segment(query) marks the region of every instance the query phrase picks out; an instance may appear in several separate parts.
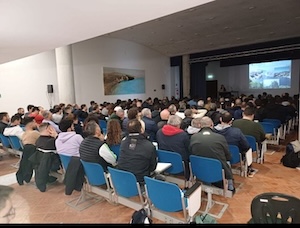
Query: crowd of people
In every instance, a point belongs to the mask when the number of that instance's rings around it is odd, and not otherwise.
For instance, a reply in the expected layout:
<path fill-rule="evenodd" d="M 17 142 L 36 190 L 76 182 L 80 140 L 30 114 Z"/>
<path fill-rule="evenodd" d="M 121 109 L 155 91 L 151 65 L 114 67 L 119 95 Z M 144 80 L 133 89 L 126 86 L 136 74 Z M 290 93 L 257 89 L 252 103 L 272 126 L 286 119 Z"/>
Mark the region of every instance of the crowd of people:
<path fill-rule="evenodd" d="M 257 122 L 267 118 L 279 119 L 282 124 L 298 115 L 298 96 L 291 97 L 288 93 L 275 96 L 264 93 L 258 97 L 242 95 L 235 99 L 222 98 L 216 100 L 209 97 L 205 99 L 198 98 L 168 99 L 149 98 L 143 101 L 138 99 L 118 100 L 114 103 L 107 102 L 99 103 L 91 101 L 89 105 L 83 104 L 59 104 L 48 110 L 34 105 L 28 105 L 26 114 L 23 108 L 18 108 L 17 113 L 10 118 L 7 112 L 0 112 L 0 133 L 6 136 L 14 135 L 19 137 L 24 147 L 22 159 L 16 177 L 19 185 L 30 182 L 34 171 L 36 185 L 41 192 L 46 191 L 47 184 L 57 181 L 55 177 L 51 176 L 49 172 L 58 172 L 61 167 L 60 154 L 80 158 L 85 161 L 100 163 L 106 172 L 109 166 L 132 172 L 136 177 L 141 186 L 144 184 L 143 176 L 151 176 L 156 167 L 158 161 L 156 152 L 157 148 L 180 154 L 185 165 L 185 177 L 187 181 L 190 177 L 189 166 L 189 155 L 195 155 L 213 158 L 220 160 L 228 183 L 228 190 L 235 192 L 233 175 L 230 164 L 231 155 L 229 149 L 229 145 L 237 145 L 243 159 L 250 146 L 244 135 L 252 135 L 260 145 L 267 137 L 262 126 Z M 120 149 L 118 157 L 110 148 L 115 145 L 119 145 Z M 248 176 L 252 178 L 254 170 L 249 165 L 248 170 Z M 100 121 L 107 123 L 106 129 L 100 128 Z M 223 183 L 215 183 L 217 187 Z"/>

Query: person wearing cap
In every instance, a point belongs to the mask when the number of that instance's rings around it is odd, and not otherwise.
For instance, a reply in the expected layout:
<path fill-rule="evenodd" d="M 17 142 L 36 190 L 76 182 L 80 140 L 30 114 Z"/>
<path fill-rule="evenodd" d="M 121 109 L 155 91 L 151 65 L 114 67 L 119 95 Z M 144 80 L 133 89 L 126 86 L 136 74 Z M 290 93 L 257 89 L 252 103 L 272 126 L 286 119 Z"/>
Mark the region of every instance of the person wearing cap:
<path fill-rule="evenodd" d="M 72 119 L 64 119 L 60 121 L 59 128 L 61 131 L 61 133 L 59 133 L 57 139 L 55 140 L 56 150 L 58 154 L 63 154 L 63 155 L 80 157 L 79 150 L 80 145 L 83 140 L 83 138 L 80 134 L 76 134 L 75 130 L 74 129 L 74 124 Z"/>

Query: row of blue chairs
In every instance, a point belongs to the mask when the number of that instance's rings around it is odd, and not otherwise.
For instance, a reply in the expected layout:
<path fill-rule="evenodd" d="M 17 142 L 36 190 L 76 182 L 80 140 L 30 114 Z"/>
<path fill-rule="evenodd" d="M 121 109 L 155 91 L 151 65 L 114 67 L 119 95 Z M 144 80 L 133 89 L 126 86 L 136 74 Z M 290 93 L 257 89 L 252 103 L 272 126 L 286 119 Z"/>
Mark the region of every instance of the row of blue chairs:
<path fill-rule="evenodd" d="M 12 154 L 20 156 L 20 157 L 19 161 L 15 164 L 12 165 L 13 167 L 18 168 L 19 166 L 20 161 L 22 156 L 23 146 L 23 145 L 20 139 L 16 136 L 6 136 L 2 134 L 0 134 L 0 140 L 5 151 L 6 151 Z"/>
<path fill-rule="evenodd" d="M 200 208 L 201 202 L 201 185 L 198 181 L 189 191 L 183 192 L 178 185 L 170 182 L 158 180 L 150 177 L 145 177 L 145 193 L 141 188 L 135 177 L 132 173 L 114 168 L 108 166 L 108 173 L 105 173 L 101 165 L 97 163 L 87 162 L 81 160 L 84 169 L 88 187 L 82 189 L 82 194 L 76 202 L 77 206 L 85 201 L 86 191 L 94 193 L 98 196 L 100 196 L 112 203 L 124 205 L 138 211 L 143 208 L 148 212 L 148 216 L 157 218 L 168 223 L 189 223 Z M 66 171 L 71 158 L 70 156 L 60 155 L 61 160 L 64 168 Z M 168 213 L 171 212 L 177 212 L 182 210 L 182 216 L 173 216 Z M 90 206 L 95 203 L 88 205 Z"/>

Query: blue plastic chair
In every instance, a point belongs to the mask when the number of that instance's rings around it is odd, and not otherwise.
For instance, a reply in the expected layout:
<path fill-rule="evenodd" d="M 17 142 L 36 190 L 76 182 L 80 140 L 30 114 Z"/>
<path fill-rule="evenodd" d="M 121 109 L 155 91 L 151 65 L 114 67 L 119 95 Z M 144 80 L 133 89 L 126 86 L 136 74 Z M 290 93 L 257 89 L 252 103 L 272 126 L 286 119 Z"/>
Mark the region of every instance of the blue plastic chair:
<path fill-rule="evenodd" d="M 202 190 L 207 193 L 207 204 L 204 213 L 207 213 L 216 218 L 220 218 L 229 205 L 221 202 L 213 201 L 212 196 L 214 194 L 219 195 L 226 196 L 232 191 L 228 191 L 228 182 L 225 178 L 225 173 L 219 160 L 212 158 L 203 157 L 194 155 L 190 155 L 190 169 L 194 180 L 198 180 L 202 182 Z M 214 204 L 218 204 L 222 206 L 222 208 L 218 214 L 209 213 Z M 216 182 L 220 182 L 221 180 L 223 183 L 223 188 L 221 188 L 211 185 Z"/>
<path fill-rule="evenodd" d="M 81 162 L 83 165 L 84 170 L 91 193 L 92 192 L 107 199 L 112 202 L 112 190 L 109 184 L 108 176 L 107 175 L 104 171 L 103 167 L 100 164 L 92 162 L 88 162 L 84 161 L 81 158 Z"/>
<path fill-rule="evenodd" d="M 66 172 L 69 164 L 71 160 L 71 156 L 60 154 L 59 155 L 64 171 Z"/>
<path fill-rule="evenodd" d="M 257 162 L 259 162 L 260 156 L 260 151 L 258 146 L 258 142 L 257 144 L 255 137 L 250 135 L 245 135 L 246 138 L 251 148 L 253 153 L 256 153 L 256 158 L 254 159 L 253 160 Z M 250 165 L 249 163 L 248 165 Z"/>
<path fill-rule="evenodd" d="M 158 149 L 157 148 L 157 152 L 158 162 L 164 162 L 173 164 L 171 166 L 171 167 L 165 170 L 164 173 L 171 174 L 171 177 L 170 175 L 166 175 L 166 180 L 171 182 L 176 183 L 180 185 L 183 183 L 186 188 L 187 186 L 187 181 L 185 177 L 186 176 L 186 172 L 184 162 L 182 159 L 182 157 L 179 153 L 175 152 Z M 174 175 L 177 175 L 182 173 L 183 174 L 183 178 L 174 177 Z M 184 183 L 182 182 L 184 179 Z"/>
<path fill-rule="evenodd" d="M 267 138 L 266 142 L 268 144 L 279 145 L 279 136 L 278 132 L 279 133 L 274 124 L 275 123 L 269 122 L 260 122 L 260 124 L 261 124 L 263 128 L 265 133 L 267 134 L 271 134 L 272 135 L 272 139 L 268 140 Z"/>
<path fill-rule="evenodd" d="M 122 204 L 127 207 L 129 207 L 135 210 L 138 210 L 142 208 L 146 205 L 146 202 L 143 197 L 141 191 L 140 184 L 138 183 L 134 174 L 130 172 L 110 167 L 108 167 L 108 172 L 109 170 L 111 184 L 112 184 L 115 195 L 115 199 L 116 203 L 118 203 Z M 139 197 L 139 202 L 133 198 L 137 196 Z"/>
<path fill-rule="evenodd" d="M 16 151 L 22 151 L 23 149 L 23 145 L 20 139 L 16 136 L 8 136 L 11 146 L 11 148 L 15 150 Z"/>
<path fill-rule="evenodd" d="M 199 182 L 193 189 L 195 194 L 189 195 L 196 198 L 186 198 L 184 192 L 175 184 L 170 182 L 158 180 L 150 177 L 144 176 L 145 183 L 145 187 L 147 198 L 149 202 L 150 207 L 152 216 L 160 220 L 165 221 L 168 223 L 189 223 L 192 219 L 194 214 L 200 209 L 201 203 L 201 186 Z M 171 212 L 178 212 L 183 211 L 183 218 L 179 218 L 178 213 L 177 216 L 172 216 Z M 187 206 L 192 204 L 196 206 L 189 206 L 189 208 L 197 208 L 193 211 L 187 210 Z"/>
<path fill-rule="evenodd" d="M 263 122 L 269 122 L 273 124 L 276 131 L 276 134 L 278 134 L 278 137 L 282 139 L 285 139 L 286 129 L 286 124 L 282 124 L 280 120 L 278 119 L 266 118 L 261 121 Z"/>
<path fill-rule="evenodd" d="M 231 158 L 230 163 L 232 166 L 236 165 L 238 165 L 237 169 L 235 169 L 232 167 L 231 168 L 233 172 L 233 173 L 238 172 L 239 175 L 246 177 L 246 173 L 247 169 L 245 162 L 242 160 L 242 156 L 239 150 L 239 148 L 238 146 L 229 144 L 229 150 L 231 154 Z"/>
<path fill-rule="evenodd" d="M 3 147 L 7 149 L 7 148 L 11 148 L 11 146 L 8 136 L 4 136 L 3 134 L 0 134 L 0 139 L 3 146 Z"/>

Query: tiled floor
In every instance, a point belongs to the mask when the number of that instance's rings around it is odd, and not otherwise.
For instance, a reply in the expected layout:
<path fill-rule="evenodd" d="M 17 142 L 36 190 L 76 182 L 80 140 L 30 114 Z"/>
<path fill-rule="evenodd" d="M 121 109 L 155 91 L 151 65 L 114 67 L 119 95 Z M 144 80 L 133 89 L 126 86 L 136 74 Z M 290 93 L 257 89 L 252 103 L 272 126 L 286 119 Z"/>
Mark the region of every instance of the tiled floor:
<path fill-rule="evenodd" d="M 57 224 L 78 223 L 92 223 L 105 224 L 109 223 L 128 224 L 134 210 L 121 205 L 114 205 L 104 200 L 80 212 L 68 206 L 66 202 L 80 194 L 76 191 L 70 196 L 64 195 L 64 185 L 60 183 L 56 183 L 48 188 L 46 192 L 42 193 L 32 184 L 27 184 L 20 186 L 16 183 L 15 176 L 16 169 L 10 165 L 18 160 L 17 157 L 6 155 L 1 162 L 0 175 L 0 183 L 10 185 L 16 189 L 12 197 L 13 203 L 16 208 L 16 217 L 10 222 L 15 223 L 53 223 Z M 297 133 L 294 131 L 287 135 L 287 139 L 281 142 L 281 146 L 268 146 L 268 152 L 276 151 L 272 154 L 270 153 L 265 155 L 265 160 L 264 164 L 260 164 L 254 163 L 253 165 L 258 171 L 253 178 L 245 178 L 235 175 L 235 181 L 240 183 L 241 185 L 233 198 L 213 197 L 214 199 L 228 204 L 229 206 L 221 218 L 217 220 L 219 224 L 240 224 L 247 223 L 251 216 L 250 211 L 251 200 L 257 195 L 264 192 L 278 192 L 290 194 L 300 198 L 300 191 L 299 170 L 295 169 L 287 168 L 280 164 L 280 160 L 285 151 L 285 146 L 287 142 L 297 139 Z M 154 220 L 154 223 L 163 223 L 162 221 Z"/>

